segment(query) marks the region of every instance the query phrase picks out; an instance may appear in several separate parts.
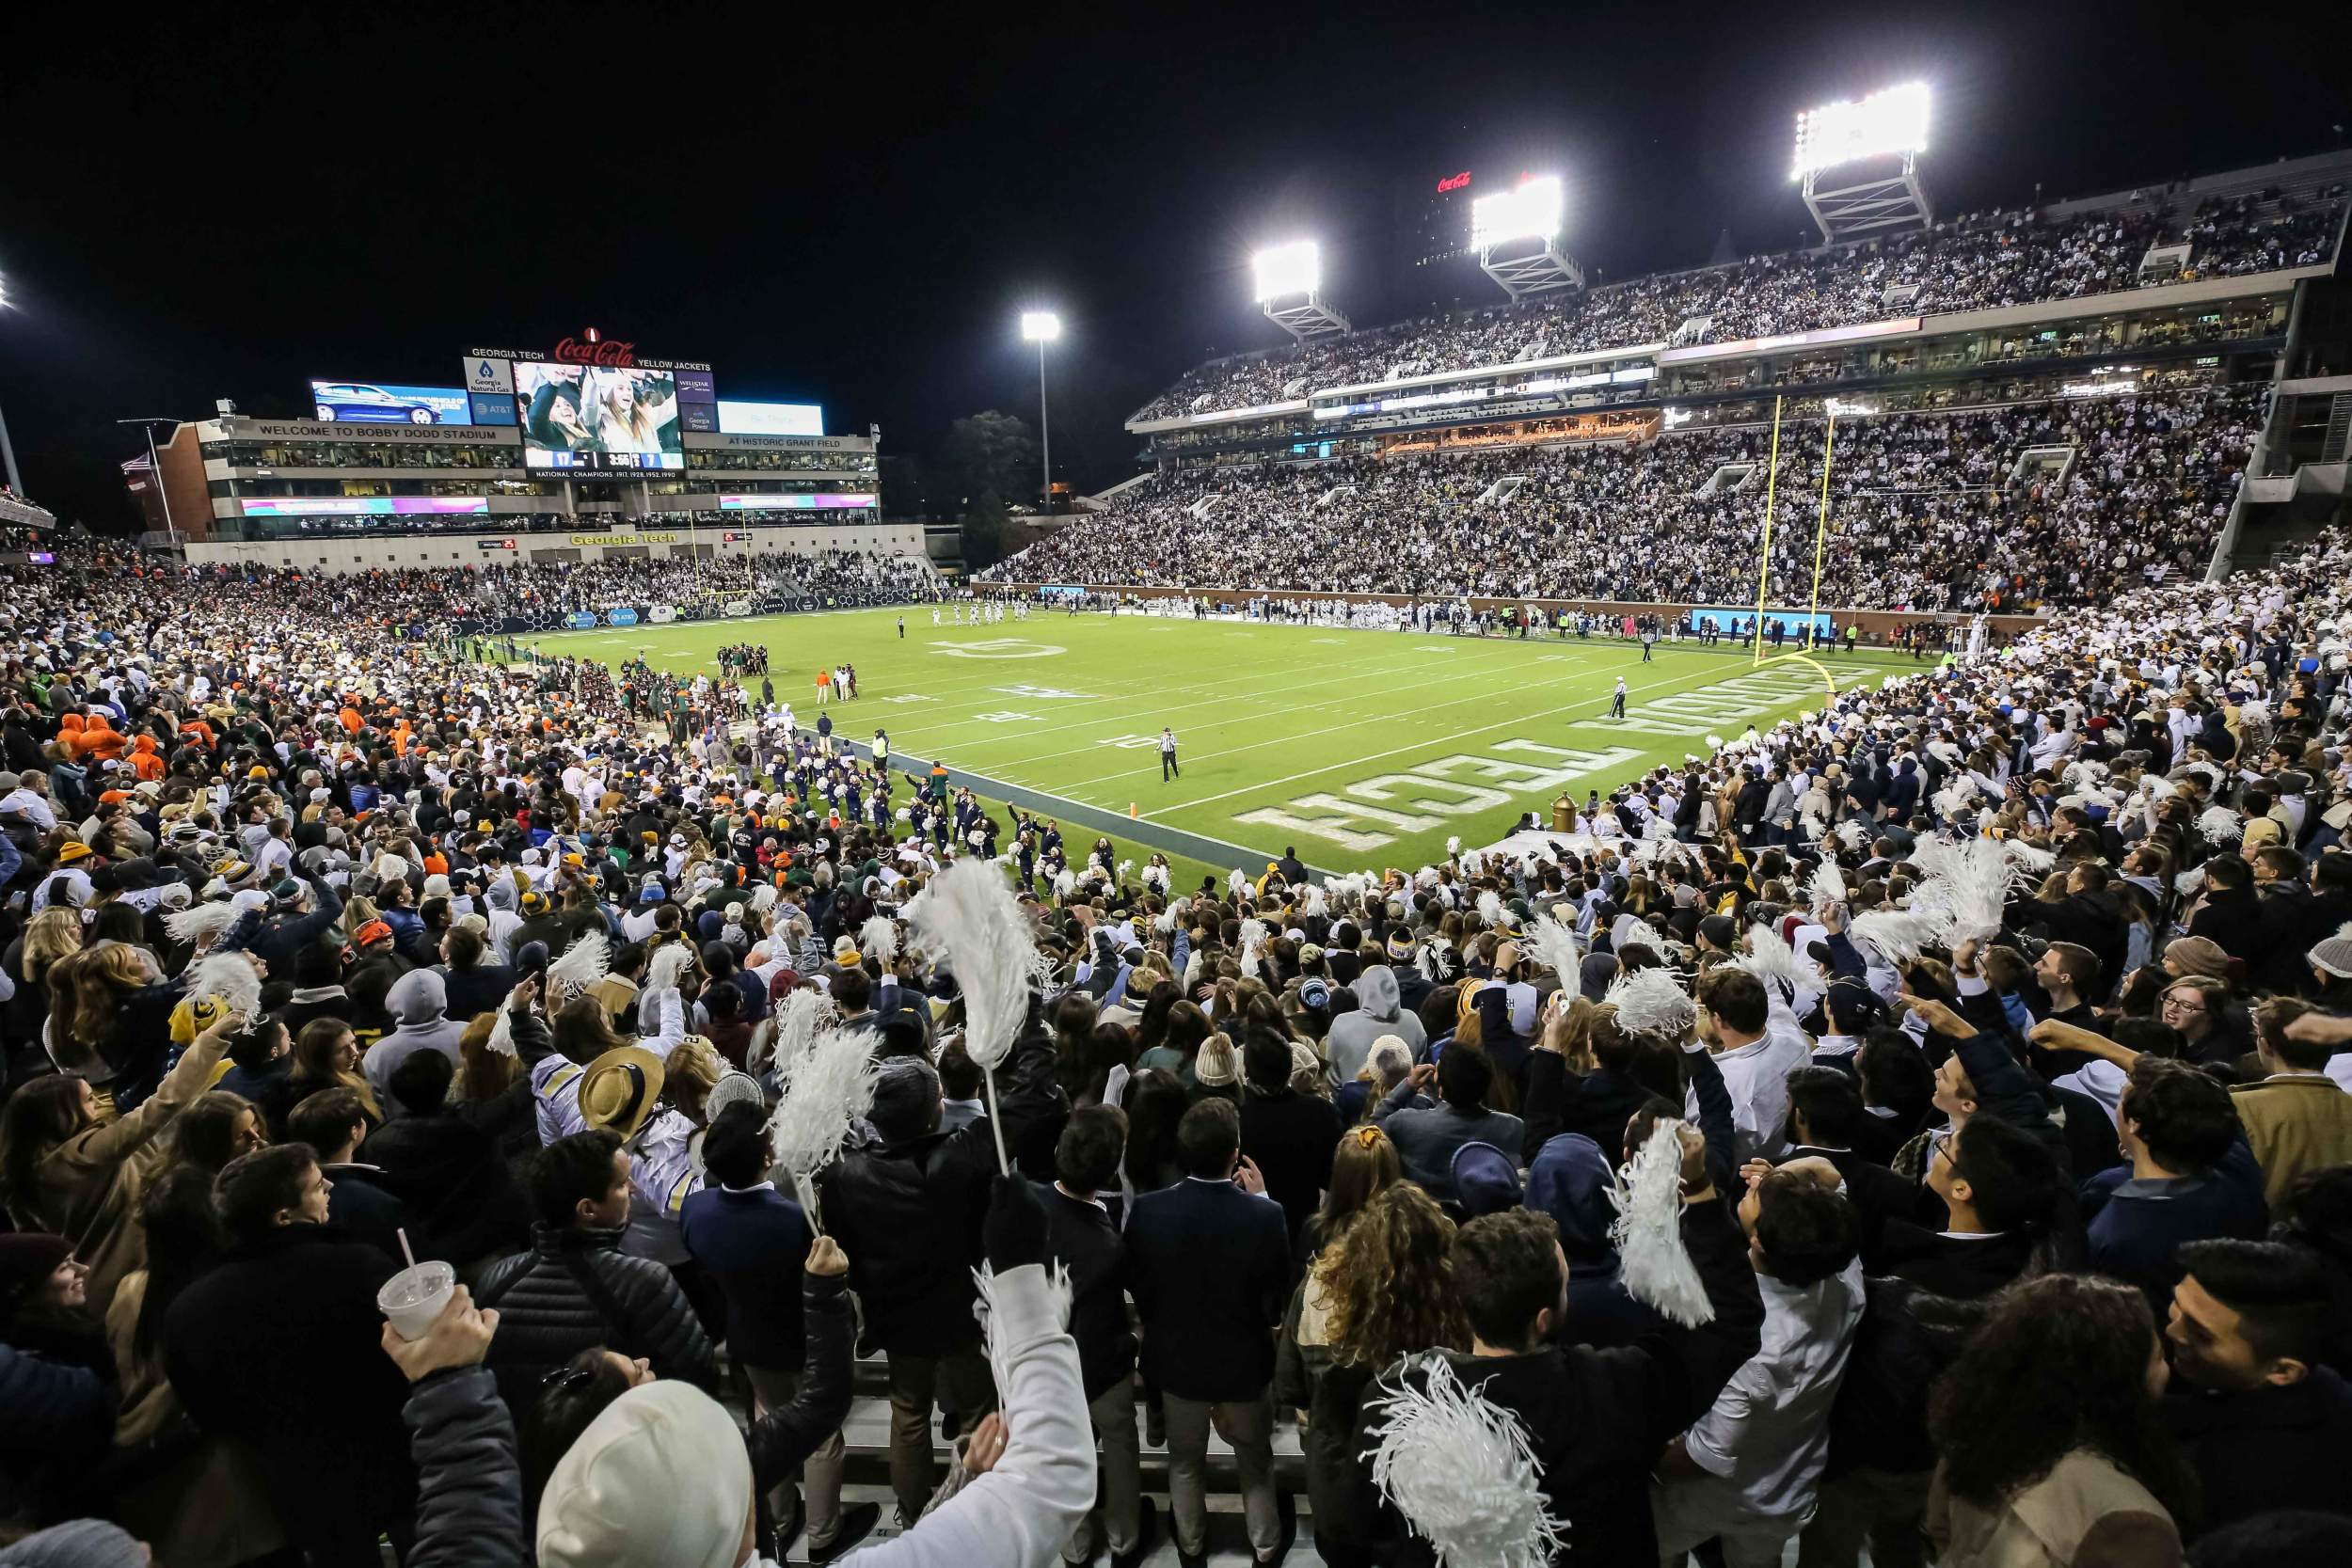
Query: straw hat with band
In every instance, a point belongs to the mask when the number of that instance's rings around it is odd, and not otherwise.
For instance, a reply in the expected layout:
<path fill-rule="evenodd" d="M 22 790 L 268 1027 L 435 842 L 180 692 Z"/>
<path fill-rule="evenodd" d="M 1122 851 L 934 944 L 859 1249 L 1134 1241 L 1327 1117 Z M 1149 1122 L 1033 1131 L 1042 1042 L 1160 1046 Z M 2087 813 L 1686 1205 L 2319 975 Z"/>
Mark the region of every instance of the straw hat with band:
<path fill-rule="evenodd" d="M 577 1102 L 583 1121 L 590 1130 L 610 1130 L 627 1140 L 634 1136 L 656 1109 L 663 1088 L 664 1069 L 660 1058 L 638 1046 L 622 1046 L 603 1053 L 589 1065 L 580 1083 Z"/>

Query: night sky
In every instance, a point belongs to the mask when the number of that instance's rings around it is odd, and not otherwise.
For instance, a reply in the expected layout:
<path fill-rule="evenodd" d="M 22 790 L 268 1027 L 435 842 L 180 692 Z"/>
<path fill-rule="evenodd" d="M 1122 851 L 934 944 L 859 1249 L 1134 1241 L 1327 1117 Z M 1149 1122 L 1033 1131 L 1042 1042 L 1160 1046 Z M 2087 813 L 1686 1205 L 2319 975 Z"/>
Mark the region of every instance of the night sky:
<path fill-rule="evenodd" d="M 2092 193 L 2344 145 L 2348 79 L 2313 7 L 1994 6 L 1574 6 L 1387 7 L 493 7 L 487 19 L 443 21 L 440 8 L 45 8 L 39 47 L 21 29 L 0 70 L 0 273 L 19 309 L 0 316 L 0 396 L 32 496 L 103 529 L 135 526 L 115 466 L 138 446 L 118 417 L 204 417 L 222 395 L 251 415 L 303 415 L 310 376 L 452 385 L 469 345 L 543 348 L 589 325 L 650 356 L 710 361 L 723 397 L 820 401 L 834 433 L 882 426 L 885 451 L 929 451 L 953 417 L 994 406 L 1035 420 L 1037 362 L 1015 327 L 1025 304 L 1057 308 L 1053 433 L 1057 471 L 1090 490 L 1134 471 L 1124 417 L 1202 357 L 1284 341 L 1249 302 L 1248 254 L 1259 244 L 1311 234 L 1324 242 L 1328 294 L 1362 326 L 1411 309 L 1393 267 L 1397 200 L 1458 169 L 1559 171 L 1569 189 L 1566 245 L 1603 278 L 1704 262 L 1724 230 L 1740 252 L 1785 248 L 1812 233 L 1786 167 L 1796 110 L 1917 76 L 1936 89 L 1927 182 L 1940 213 Z"/>

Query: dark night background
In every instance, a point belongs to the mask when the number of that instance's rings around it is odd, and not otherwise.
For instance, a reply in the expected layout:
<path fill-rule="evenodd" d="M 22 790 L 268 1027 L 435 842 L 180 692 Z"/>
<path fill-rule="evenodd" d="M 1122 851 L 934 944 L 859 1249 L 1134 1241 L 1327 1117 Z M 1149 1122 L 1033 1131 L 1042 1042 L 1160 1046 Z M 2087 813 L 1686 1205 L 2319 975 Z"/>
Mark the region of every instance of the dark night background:
<path fill-rule="evenodd" d="M 2091 193 L 2342 146 L 2350 80 L 2321 6 L 1605 6 L 844 8 L 579 5 L 453 18 L 439 9 L 43 8 L 41 40 L 19 27 L 0 73 L 0 271 L 20 309 L 0 316 L 0 392 L 30 494 L 68 518 L 132 527 L 115 465 L 137 447 L 119 416 L 204 417 L 220 395 L 252 415 L 302 414 L 310 375 L 453 385 L 468 345 L 543 347 L 589 325 L 650 355 L 711 361 L 723 396 L 821 401 L 833 432 L 882 425 L 885 453 L 930 451 L 951 419 L 988 407 L 1036 418 L 1035 359 L 1014 325 L 1024 304 L 1059 309 L 1052 433 L 1057 472 L 1089 491 L 1134 470 L 1123 418 L 1195 361 L 1284 341 L 1249 302 L 1248 254 L 1259 243 L 1310 234 L 1324 241 L 1327 294 L 1365 326 L 1425 304 L 1394 285 L 1396 201 L 1458 168 L 1556 168 L 1569 188 L 1567 245 L 1601 279 L 1704 262 L 1725 230 L 1740 252 L 1789 247 L 1812 233 L 1786 167 L 1795 111 L 1917 76 L 1936 89 L 1926 180 L 1940 214 Z"/>

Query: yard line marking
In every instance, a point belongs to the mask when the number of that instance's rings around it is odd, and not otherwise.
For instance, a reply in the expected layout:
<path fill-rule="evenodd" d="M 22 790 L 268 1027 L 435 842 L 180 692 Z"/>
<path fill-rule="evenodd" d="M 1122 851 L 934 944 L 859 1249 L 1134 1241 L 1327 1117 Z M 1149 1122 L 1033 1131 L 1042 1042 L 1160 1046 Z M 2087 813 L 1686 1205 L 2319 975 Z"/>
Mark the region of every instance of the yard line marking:
<path fill-rule="evenodd" d="M 1445 673 L 1426 680 L 1384 684 L 1365 695 L 1384 697 L 1434 686 L 1454 686 L 1467 676 L 1502 672 L 1504 666 L 1481 667 L 1451 666 Z M 1282 705 L 1261 712 L 1238 714 L 1230 722 L 1261 722 L 1309 710 L 1327 710 L 1333 705 L 1327 700 Z M 1397 671 L 1357 671 L 1330 680 L 1306 683 L 1287 689 L 1300 690 L 1339 681 L 1355 681 L 1382 674 L 1403 673 L 1401 668 Z M 1086 720 L 1041 730 L 1025 731 L 1020 736 L 1007 736 L 1004 739 L 1027 739 L 1057 730 L 1086 727 L 1099 721 Z M 1209 699 L 1173 708 L 1160 710 L 1160 715 L 1184 711 L 1188 707 L 1210 705 L 1221 701 L 1231 704 L 1231 697 L 1222 699 Z M 1018 760 L 1009 766 L 1019 767 L 1030 763 L 1051 760 L 1065 754 L 1060 751 Z M 1392 721 L 1391 716 L 1373 715 L 1333 728 L 1348 728 L 1357 724 Z M 1079 782 L 1081 785 L 1126 776 L 1125 771 Z M 1305 736 L 1286 736 L 1261 744 L 1285 743 Z M 1493 692 L 1483 692 L 1461 701 L 1477 701 L 1491 697 Z M 1203 758 L 1230 754 L 1228 751 L 1199 752 Z M 1308 735 L 1334 733 L 1332 728 L 1304 733 Z M 1214 727 L 1224 728 L 1225 723 Z"/>
<path fill-rule="evenodd" d="M 1326 765 L 1276 779 L 1260 781 L 1243 787 L 1164 807 L 1141 815 L 1148 819 L 1244 795 L 1251 794 L 1398 754 L 1458 743 L 1467 738 L 1502 729 L 1522 726 L 1590 705 L 1588 698 L 1571 706 L 1551 707 L 1433 739 L 1426 738 L 1406 745 Z M 1326 730 L 1229 749 L 1223 752 L 1206 752 L 1202 756 L 1232 755 L 1269 744 L 1287 744 L 1317 734 L 1331 733 L 1377 721 L 1360 721 Z M 1629 687 L 1629 693 L 1688 684 L 1689 677 Z M 1709 682 L 1731 679 L 1736 674 L 1755 673 L 1753 667 L 1730 673 L 1710 673 Z M 1425 710 L 1434 711 L 1478 700 L 1491 694 L 1482 694 Z M 1806 699 L 1792 691 L 1791 704 Z M 1808 680 L 1804 687 L 1808 693 L 1812 686 Z"/>

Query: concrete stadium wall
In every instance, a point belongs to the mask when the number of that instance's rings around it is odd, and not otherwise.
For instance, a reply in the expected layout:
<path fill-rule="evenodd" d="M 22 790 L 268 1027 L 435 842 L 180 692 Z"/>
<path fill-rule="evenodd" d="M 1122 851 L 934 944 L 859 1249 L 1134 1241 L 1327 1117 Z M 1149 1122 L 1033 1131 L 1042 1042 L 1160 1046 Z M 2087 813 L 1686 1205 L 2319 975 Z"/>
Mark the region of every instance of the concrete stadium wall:
<path fill-rule="evenodd" d="M 544 559 L 592 562 L 625 551 L 656 559 L 687 555 L 697 545 L 717 558 L 739 558 L 756 554 L 810 554 L 834 548 L 923 556 L 926 535 L 920 523 L 878 523 L 862 525 L 756 526 L 632 530 L 627 525 L 557 531 L 387 534 L 379 537 L 327 535 L 267 541 L 189 541 L 184 549 L 190 564 L 291 568 L 341 575 L 366 570 L 528 563 Z"/>
<path fill-rule="evenodd" d="M 1416 601 L 1409 595 L 1291 591 L 1089 586 L 1089 593 L 1147 598 L 1193 597 L 1235 608 L 1256 597 L 1314 601 L 1352 600 L 1403 606 Z M 1534 603 L 1549 616 L 1563 610 L 1591 612 L 1615 617 L 1653 615 L 1677 621 L 1693 606 L 1668 602 L 1629 602 L 1471 597 L 1473 608 L 1487 610 Z M 1840 633 L 1849 623 L 1858 626 L 1865 642 L 1883 645 L 1898 628 L 1925 622 L 1963 627 L 1972 617 L 1961 612 L 1896 612 L 1824 606 Z M 2044 623 L 2046 616 L 1995 615 L 1989 618 L 1989 633 L 1994 642 L 2007 641 Z M 1027 594 L 1043 586 L 1072 586 L 1068 584 L 1010 583 L 982 585 Z M 1767 611 L 1788 611 L 1797 607 L 1774 603 Z"/>

